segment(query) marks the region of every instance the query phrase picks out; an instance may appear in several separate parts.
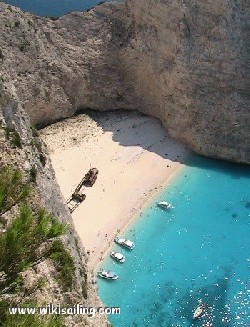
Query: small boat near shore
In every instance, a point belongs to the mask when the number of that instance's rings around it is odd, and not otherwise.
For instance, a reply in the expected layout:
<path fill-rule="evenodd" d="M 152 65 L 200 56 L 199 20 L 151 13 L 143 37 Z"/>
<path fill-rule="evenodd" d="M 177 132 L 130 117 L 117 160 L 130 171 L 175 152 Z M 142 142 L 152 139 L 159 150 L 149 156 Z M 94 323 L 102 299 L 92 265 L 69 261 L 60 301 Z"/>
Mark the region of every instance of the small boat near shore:
<path fill-rule="evenodd" d="M 158 205 L 159 206 L 165 209 L 172 209 L 175 207 L 173 205 L 165 201 L 162 201 L 157 203 Z"/>
<path fill-rule="evenodd" d="M 97 274 L 99 277 L 110 280 L 114 280 L 118 279 L 118 275 L 115 273 L 111 271 L 103 270 L 105 269 L 100 269 Z"/>
<path fill-rule="evenodd" d="M 117 252 L 111 252 L 110 254 L 111 258 L 112 258 L 116 261 L 120 263 L 124 263 L 125 261 L 125 255 L 124 257 L 121 253 Z"/>
<path fill-rule="evenodd" d="M 197 319 L 201 318 L 201 317 L 205 312 L 205 307 L 204 303 L 200 302 L 199 302 L 198 306 L 195 309 L 193 314 L 193 318 L 194 320 Z"/>
<path fill-rule="evenodd" d="M 117 244 L 122 246 L 130 250 L 132 250 L 135 246 L 133 242 L 129 240 L 124 238 L 116 237 L 114 240 Z"/>

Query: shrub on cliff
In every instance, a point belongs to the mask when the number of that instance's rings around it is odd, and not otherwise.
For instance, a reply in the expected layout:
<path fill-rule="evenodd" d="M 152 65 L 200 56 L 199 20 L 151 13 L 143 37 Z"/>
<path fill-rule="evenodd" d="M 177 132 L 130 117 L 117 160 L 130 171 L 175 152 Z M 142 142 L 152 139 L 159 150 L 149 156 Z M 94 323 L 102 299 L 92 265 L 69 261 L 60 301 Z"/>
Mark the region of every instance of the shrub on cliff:
<path fill-rule="evenodd" d="M 0 216 L 10 210 L 14 205 L 19 204 L 18 212 L 7 226 L 6 230 L 0 234 L 0 326 L 9 327 L 20 326 L 55 327 L 59 327 L 63 326 L 63 321 L 57 317 L 42 317 L 35 315 L 10 315 L 8 311 L 9 306 L 25 306 L 32 297 L 35 291 L 45 286 L 43 278 L 38 278 L 34 282 L 32 286 L 26 286 L 23 272 L 35 268 L 37 265 L 47 259 L 51 260 L 57 273 L 56 277 L 59 285 L 63 291 L 68 291 L 72 290 L 75 272 L 75 267 L 73 259 L 63 243 L 59 238 L 66 230 L 66 226 L 60 222 L 43 208 L 39 209 L 32 209 L 27 203 L 27 198 L 30 194 L 31 190 L 30 183 L 32 178 L 35 179 L 36 175 L 36 171 L 25 177 L 21 170 L 10 168 L 2 168 L 0 171 Z M 39 305 L 35 301 L 32 306 L 35 307 Z"/>
<path fill-rule="evenodd" d="M 32 166 L 30 170 L 30 180 L 32 183 L 36 183 L 37 174 L 37 170 L 35 166 Z"/>
<path fill-rule="evenodd" d="M 75 268 L 72 259 L 61 241 L 54 239 L 62 235 L 65 231 L 65 226 L 59 222 L 51 215 L 41 208 L 36 214 L 27 206 L 22 206 L 18 215 L 13 220 L 5 232 L 0 235 L 0 299 L 5 295 L 15 294 L 14 298 L 21 297 L 17 302 L 0 300 L 0 326 L 9 327 L 19 326 L 56 327 L 64 326 L 62 320 L 57 317 L 42 317 L 35 315 L 10 315 L 8 309 L 12 304 L 12 307 L 19 306 L 26 307 L 25 296 L 29 296 L 37 289 L 41 283 L 39 279 L 36 286 L 28 290 L 22 291 L 23 279 L 20 273 L 30 268 L 35 266 L 44 260 L 50 258 L 60 267 L 59 284 L 63 290 L 69 290 L 72 284 Z M 55 247 L 55 242 L 59 242 L 60 246 Z M 35 302 L 32 306 L 37 308 L 38 304 Z"/>
<path fill-rule="evenodd" d="M 9 304 L 7 301 L 3 301 L 1 302 L 0 303 L 0 318 L 1 316 L 0 325 L 2 327 L 29 327 L 27 326 L 34 327 L 62 327 L 64 326 L 63 322 L 61 318 L 57 316 L 45 316 L 29 314 L 21 315 L 23 314 L 16 314 L 10 315 L 8 312 Z M 37 307 L 37 302 L 33 302 L 29 304 L 23 304 L 22 307 Z M 18 306 L 18 304 L 16 304 L 12 303 L 12 307 L 14 307 L 14 305 Z"/>
<path fill-rule="evenodd" d="M 31 190 L 30 186 L 23 181 L 23 175 L 21 171 L 17 169 L 8 168 L 4 168 L 0 170 L 0 215 L 4 213 L 9 210 L 13 206 L 19 202 L 23 200 L 30 194 Z"/>
<path fill-rule="evenodd" d="M 0 272 L 4 273 L 4 277 L 0 283 L 0 293 L 12 292 L 16 289 L 19 273 L 37 264 L 48 256 L 51 252 L 51 245 L 44 246 L 41 251 L 41 246 L 45 243 L 52 239 L 61 235 L 65 232 L 65 226 L 54 219 L 55 218 L 42 209 L 37 213 L 33 213 L 27 205 L 20 208 L 20 212 L 17 217 L 13 219 L 12 223 L 0 237 Z"/>
<path fill-rule="evenodd" d="M 55 264 L 58 274 L 58 282 L 64 291 L 69 291 L 72 289 L 74 278 L 74 272 L 75 268 L 73 260 L 68 251 L 66 250 L 64 245 L 61 240 L 55 240 L 52 244 L 49 257 L 52 259 Z"/>
<path fill-rule="evenodd" d="M 6 136 L 9 141 L 10 141 L 10 145 L 14 148 L 22 148 L 22 142 L 21 138 L 19 134 L 16 130 L 12 130 L 7 127 L 5 128 L 6 134 Z"/>

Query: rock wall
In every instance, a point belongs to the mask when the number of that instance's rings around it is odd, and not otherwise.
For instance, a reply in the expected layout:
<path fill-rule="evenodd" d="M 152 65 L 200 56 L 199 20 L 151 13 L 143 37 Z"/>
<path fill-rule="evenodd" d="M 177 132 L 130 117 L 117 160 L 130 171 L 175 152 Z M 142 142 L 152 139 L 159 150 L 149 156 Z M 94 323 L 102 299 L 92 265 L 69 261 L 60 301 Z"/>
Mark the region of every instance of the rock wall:
<path fill-rule="evenodd" d="M 61 118 L 71 116 L 77 109 L 90 107 L 96 109 L 108 110 L 122 107 L 126 105 L 121 95 L 124 84 L 119 68 L 120 62 L 119 49 L 116 33 L 124 29 L 122 22 L 125 8 L 123 4 L 117 6 L 110 4 L 99 6 L 87 13 L 74 13 L 66 15 L 55 21 L 45 18 L 38 17 L 23 12 L 17 8 L 0 3 L 0 22 L 1 74 L 4 85 L 23 106 L 34 124 L 46 124 Z"/>
<path fill-rule="evenodd" d="M 248 36 L 250 31 L 250 2 L 243 0 L 209 0 L 205 2 L 196 0 L 127 0 L 125 4 L 110 3 L 99 6 L 86 13 L 74 13 L 66 15 L 55 21 L 22 12 L 16 8 L 0 3 L 0 45 L 1 77 L 4 85 L 28 113 L 34 124 L 46 124 L 58 119 L 72 115 L 80 108 L 91 108 L 100 110 L 121 109 L 136 109 L 160 119 L 170 135 L 182 141 L 195 151 L 208 156 L 246 163 L 250 163 L 250 117 L 249 110 L 250 88 L 250 40 Z"/>
<path fill-rule="evenodd" d="M 73 221 L 56 180 L 54 171 L 49 158 L 46 154 L 46 147 L 42 143 L 34 129 L 31 126 L 29 117 L 22 107 L 7 90 L 2 90 L 0 84 L 0 154 L 0 169 L 4 167 L 17 168 L 21 170 L 25 176 L 29 176 L 32 166 L 36 170 L 36 181 L 32 187 L 32 196 L 30 200 L 32 207 L 43 207 L 66 226 L 67 231 L 61 238 L 69 251 L 73 259 L 75 268 L 74 281 L 72 289 L 65 292 L 57 282 L 55 272 L 47 260 L 36 266 L 35 270 L 24 271 L 25 275 L 29 276 L 26 281 L 46 276 L 46 282 L 43 287 L 32 295 L 32 300 L 39 300 L 38 304 L 45 303 L 59 304 L 62 306 L 74 305 L 78 303 L 84 306 L 97 308 L 103 306 L 98 297 L 95 287 L 92 272 L 88 270 L 87 263 L 87 257 L 82 244 L 75 230 Z M 97 314 L 94 318 L 82 315 L 76 315 L 65 318 L 65 326 L 110 326 L 106 316 Z M 6 136 L 6 130 L 13 131 L 20 137 L 20 146 L 12 146 Z M 17 213 L 14 206 L 14 211 L 9 213 L 13 218 Z M 2 293 L 0 300 L 4 299 Z M 43 160 L 40 159 L 42 154 Z"/>
<path fill-rule="evenodd" d="M 250 31 L 250 2 L 242 0 L 234 1 L 202 1 L 188 0 L 184 1 L 128 0 L 127 4 L 130 20 L 127 30 L 131 30 L 132 35 L 126 50 L 129 74 L 134 82 L 134 88 L 144 100 L 142 111 L 159 117 L 170 134 L 188 144 L 193 150 L 204 155 L 244 162 L 250 162 L 250 100 L 250 40 L 248 36 Z"/>

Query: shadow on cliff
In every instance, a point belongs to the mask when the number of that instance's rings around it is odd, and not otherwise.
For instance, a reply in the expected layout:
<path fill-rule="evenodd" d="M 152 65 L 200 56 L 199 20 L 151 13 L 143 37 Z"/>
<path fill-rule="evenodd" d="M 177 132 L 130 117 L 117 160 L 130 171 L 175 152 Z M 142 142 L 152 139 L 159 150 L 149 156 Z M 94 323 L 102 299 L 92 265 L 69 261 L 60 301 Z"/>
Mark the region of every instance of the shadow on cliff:
<path fill-rule="evenodd" d="M 250 172 L 249 165 L 231 162 L 219 159 L 215 159 L 207 157 L 202 156 L 197 154 L 193 154 L 193 155 L 189 157 L 187 161 L 185 163 L 186 165 L 191 167 L 195 167 L 199 169 L 211 170 L 215 172 L 219 172 L 223 174 L 228 176 L 230 178 L 235 179 L 246 178 L 246 177 L 250 179 Z"/>
<path fill-rule="evenodd" d="M 249 165 L 224 161 L 220 159 L 214 159 L 196 154 L 179 142 L 169 137 L 166 130 L 158 119 L 138 112 L 134 110 L 120 110 L 100 111 L 89 109 L 81 109 L 76 112 L 75 116 L 85 114 L 92 118 L 103 130 L 103 131 L 112 133 L 112 139 L 125 147 L 129 147 L 138 146 L 142 148 L 142 151 L 147 151 L 155 153 L 161 157 L 171 161 L 183 163 L 187 166 L 194 167 L 200 169 L 210 170 L 228 175 L 229 178 L 238 179 L 248 177 L 250 180 L 250 172 Z M 51 124 L 65 120 L 65 118 L 61 118 L 49 123 Z M 49 125 L 47 124 L 36 126 L 39 128 L 43 128 Z M 188 152 L 191 154 L 187 159 Z"/>
<path fill-rule="evenodd" d="M 105 132 L 112 132 L 112 139 L 116 142 L 125 147 L 139 146 L 144 150 L 155 153 L 161 157 L 172 161 L 185 162 L 183 153 L 186 148 L 185 146 L 174 140 L 169 137 L 165 129 L 157 118 L 151 117 L 132 110 L 112 110 L 104 113 L 99 111 L 87 109 L 77 111 L 77 115 L 82 114 L 86 114 L 92 118 L 103 130 Z"/>

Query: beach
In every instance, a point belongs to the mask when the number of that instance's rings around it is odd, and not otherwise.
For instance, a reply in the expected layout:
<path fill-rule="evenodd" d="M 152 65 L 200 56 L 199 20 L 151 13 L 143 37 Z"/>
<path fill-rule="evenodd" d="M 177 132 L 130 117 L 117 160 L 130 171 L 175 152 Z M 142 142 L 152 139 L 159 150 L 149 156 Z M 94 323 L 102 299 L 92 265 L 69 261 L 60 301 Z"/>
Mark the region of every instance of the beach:
<path fill-rule="evenodd" d="M 184 165 L 189 152 L 185 146 L 170 138 L 159 120 L 131 111 L 115 111 L 102 113 L 90 111 L 86 114 L 82 114 L 51 125 L 40 131 L 42 139 L 46 143 L 59 186 L 66 201 L 71 195 L 78 184 L 90 168 L 96 167 L 99 171 L 95 184 L 91 187 L 86 187 L 82 189 L 87 198 L 73 211 L 72 216 L 76 230 L 84 245 L 89 257 L 88 261 L 89 269 L 94 269 L 100 262 L 113 242 L 114 237 L 118 234 L 122 236 L 122 232 L 129 222 L 140 212 L 147 201 L 164 187 L 170 180 Z"/>

